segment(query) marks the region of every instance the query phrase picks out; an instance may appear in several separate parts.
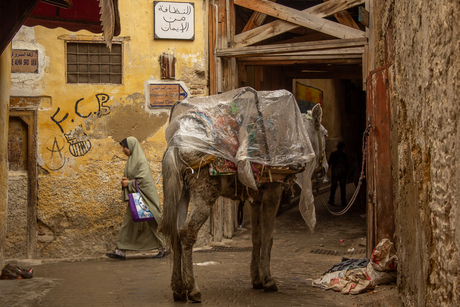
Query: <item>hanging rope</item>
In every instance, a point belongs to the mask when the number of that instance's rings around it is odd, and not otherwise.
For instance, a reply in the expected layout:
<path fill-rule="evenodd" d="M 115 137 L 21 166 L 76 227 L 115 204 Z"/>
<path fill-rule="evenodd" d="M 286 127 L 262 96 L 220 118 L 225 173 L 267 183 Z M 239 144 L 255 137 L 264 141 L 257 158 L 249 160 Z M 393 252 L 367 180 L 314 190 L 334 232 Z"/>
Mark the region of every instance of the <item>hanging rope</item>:
<path fill-rule="evenodd" d="M 365 177 L 364 169 L 367 153 L 368 140 L 369 132 L 371 128 L 370 124 L 365 130 L 363 134 L 362 150 L 363 154 L 361 172 L 358 184 L 352 197 L 346 207 L 342 210 L 337 212 L 333 211 L 332 212 L 324 201 L 319 192 L 319 180 L 317 179 L 316 189 L 317 195 L 319 198 L 322 205 L 332 214 L 337 216 L 345 214 L 351 207 L 355 201 L 359 192 L 360 188 L 362 184 L 362 181 Z"/>

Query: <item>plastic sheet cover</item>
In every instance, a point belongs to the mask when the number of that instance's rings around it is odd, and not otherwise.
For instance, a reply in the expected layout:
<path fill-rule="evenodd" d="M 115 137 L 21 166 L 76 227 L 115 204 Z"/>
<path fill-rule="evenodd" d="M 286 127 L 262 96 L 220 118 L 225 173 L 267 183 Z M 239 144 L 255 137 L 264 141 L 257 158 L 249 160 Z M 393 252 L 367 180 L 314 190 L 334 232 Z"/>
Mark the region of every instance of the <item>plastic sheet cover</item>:
<path fill-rule="evenodd" d="M 172 111 L 169 125 L 166 131 L 166 138 L 169 147 L 178 146 L 182 149 L 196 150 L 208 154 L 225 158 L 240 166 L 247 166 L 249 161 L 269 166 L 303 166 L 314 159 L 315 155 L 303 124 L 301 114 L 294 96 L 286 90 L 266 91 L 256 91 L 249 87 L 245 87 L 216 95 L 186 99 L 175 105 Z"/>

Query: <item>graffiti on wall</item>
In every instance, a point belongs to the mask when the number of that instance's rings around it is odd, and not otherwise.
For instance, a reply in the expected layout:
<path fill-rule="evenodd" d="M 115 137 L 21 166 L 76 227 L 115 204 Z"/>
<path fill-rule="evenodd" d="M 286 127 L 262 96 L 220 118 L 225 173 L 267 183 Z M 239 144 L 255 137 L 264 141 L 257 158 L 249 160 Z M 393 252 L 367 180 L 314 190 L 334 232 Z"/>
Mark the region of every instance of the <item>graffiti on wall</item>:
<path fill-rule="evenodd" d="M 65 164 L 66 160 L 64 150 L 66 143 L 68 144 L 68 150 L 73 157 L 81 157 L 87 154 L 92 149 L 91 141 L 87 139 L 87 135 L 83 130 L 82 125 L 79 125 L 69 132 L 64 132 L 63 124 L 70 120 L 71 123 L 75 122 L 74 118 L 69 117 L 69 112 L 63 113 L 60 107 L 57 107 L 56 111 L 50 118 L 59 128 L 63 136 L 51 138 L 47 141 L 45 147 L 49 153 L 49 155 L 45 164 L 49 169 L 55 171 L 61 169 Z M 95 95 L 97 103 L 93 100 L 86 100 L 83 98 L 76 100 L 74 107 L 74 112 L 77 117 L 85 119 L 92 115 L 96 118 L 100 118 L 109 114 L 110 114 L 110 106 L 107 104 L 110 98 L 107 94 L 99 93 Z"/>
<path fill-rule="evenodd" d="M 60 136 L 50 138 L 45 144 L 45 147 L 49 153 L 47 161 L 45 165 L 49 170 L 56 171 L 60 169 L 64 166 L 66 162 L 64 154 L 62 152 L 65 146 L 65 139 L 61 136 Z"/>

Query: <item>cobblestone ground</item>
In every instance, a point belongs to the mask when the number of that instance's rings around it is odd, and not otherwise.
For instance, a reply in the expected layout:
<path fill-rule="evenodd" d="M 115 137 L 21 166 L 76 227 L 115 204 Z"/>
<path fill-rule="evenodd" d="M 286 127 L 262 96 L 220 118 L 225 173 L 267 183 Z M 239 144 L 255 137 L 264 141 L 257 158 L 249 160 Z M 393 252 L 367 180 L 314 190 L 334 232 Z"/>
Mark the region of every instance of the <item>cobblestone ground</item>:
<path fill-rule="evenodd" d="M 364 249 L 366 227 L 365 220 L 361 216 L 364 209 L 357 207 L 341 217 L 332 216 L 317 203 L 318 224 L 315 233 L 311 234 L 303 221 L 297 208 L 290 209 L 277 217 L 272 251 L 271 270 L 279 288 L 279 292 L 271 293 L 252 289 L 249 272 L 250 254 L 250 229 L 240 229 L 233 240 L 228 240 L 210 250 L 195 251 L 193 258 L 196 280 L 202 292 L 202 305 L 211 306 L 388 306 L 401 306 L 398 299 L 395 285 L 381 287 L 372 292 L 365 293 L 354 296 L 346 295 L 313 287 L 311 282 L 332 266 L 340 262 L 343 256 L 356 259 L 365 258 L 365 254 L 359 252 Z M 82 261 L 35 261 L 17 261 L 20 267 L 34 266 L 34 278 L 27 280 L 0 280 L 0 306 L 48 306 L 53 307 L 78 306 L 182 306 L 189 303 L 173 301 L 170 286 L 171 256 L 160 259 L 151 259 L 152 254 L 133 254 L 125 261 L 109 259 L 104 257 Z M 314 248 L 334 252 L 326 255 L 311 253 Z M 349 248 L 355 248 L 355 254 L 346 254 Z"/>

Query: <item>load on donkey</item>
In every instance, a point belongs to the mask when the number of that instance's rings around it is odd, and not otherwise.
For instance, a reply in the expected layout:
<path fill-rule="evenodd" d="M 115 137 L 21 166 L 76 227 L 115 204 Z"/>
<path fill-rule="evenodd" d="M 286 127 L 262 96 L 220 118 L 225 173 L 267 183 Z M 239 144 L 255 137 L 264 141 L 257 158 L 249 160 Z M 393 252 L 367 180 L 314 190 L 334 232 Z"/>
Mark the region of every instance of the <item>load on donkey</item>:
<path fill-rule="evenodd" d="M 315 129 L 309 138 L 298 106 L 292 94 L 284 90 L 257 92 L 249 86 L 214 96 L 188 99 L 177 103 L 171 111 L 170 123 L 166 131 L 168 146 L 163 158 L 164 215 L 159 227 L 173 250 L 173 265 L 171 283 L 174 300 L 201 301 L 201 293 L 196 283 L 193 272 L 192 251 L 199 230 L 210 214 L 210 210 L 219 196 L 248 202 L 251 207 L 251 220 L 253 248 L 250 267 L 252 284 L 255 289 L 278 291 L 275 281 L 270 273 L 270 256 L 273 239 L 273 230 L 275 218 L 283 190 L 292 186 L 296 177 L 302 177 L 303 186 L 299 205 L 303 216 L 312 231 L 316 222 L 310 178 L 315 168 L 323 166 L 317 159 L 310 138 L 317 137 Z M 309 115 L 315 127 L 320 127 L 321 110 L 320 106 Z M 324 143 L 324 132 L 315 143 Z M 317 147 L 320 153 L 325 149 Z"/>

